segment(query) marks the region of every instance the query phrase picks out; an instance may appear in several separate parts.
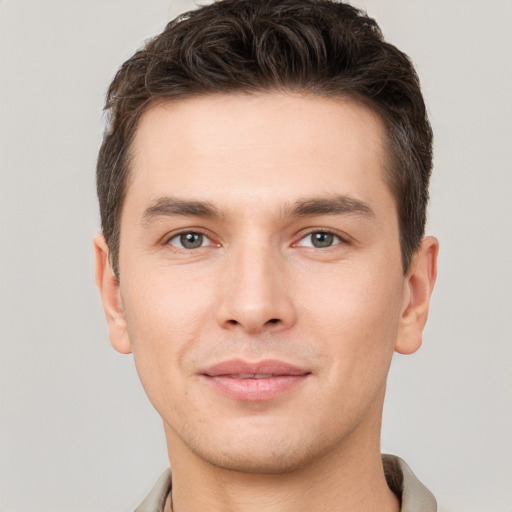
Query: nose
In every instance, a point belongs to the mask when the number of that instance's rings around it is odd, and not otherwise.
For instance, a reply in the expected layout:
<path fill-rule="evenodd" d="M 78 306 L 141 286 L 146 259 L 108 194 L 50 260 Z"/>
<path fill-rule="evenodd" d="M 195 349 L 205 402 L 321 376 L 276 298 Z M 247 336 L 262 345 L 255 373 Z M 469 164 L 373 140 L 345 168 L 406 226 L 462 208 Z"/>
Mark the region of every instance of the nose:
<path fill-rule="evenodd" d="M 287 282 L 287 274 L 282 256 L 270 248 L 248 244 L 235 250 L 225 262 L 225 270 L 218 289 L 217 321 L 223 328 L 239 330 L 247 333 L 254 334 L 265 332 L 277 332 L 291 327 L 295 322 L 296 318 L 291 295 L 291 283 Z"/>

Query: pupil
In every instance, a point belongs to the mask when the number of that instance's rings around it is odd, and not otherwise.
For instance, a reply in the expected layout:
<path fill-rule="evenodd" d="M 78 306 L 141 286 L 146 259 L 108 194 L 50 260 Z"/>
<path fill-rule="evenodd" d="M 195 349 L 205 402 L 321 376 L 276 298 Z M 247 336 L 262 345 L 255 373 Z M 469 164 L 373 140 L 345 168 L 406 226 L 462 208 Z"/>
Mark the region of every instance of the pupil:
<path fill-rule="evenodd" d="M 333 236 L 331 233 L 317 232 L 319 233 L 314 233 L 312 238 L 312 242 L 314 246 L 319 248 L 322 247 L 328 247 L 332 245 L 333 241 Z"/>
<path fill-rule="evenodd" d="M 180 236 L 180 241 L 183 247 L 191 249 L 198 248 L 202 246 L 203 240 L 203 235 L 199 233 L 188 233 Z"/>

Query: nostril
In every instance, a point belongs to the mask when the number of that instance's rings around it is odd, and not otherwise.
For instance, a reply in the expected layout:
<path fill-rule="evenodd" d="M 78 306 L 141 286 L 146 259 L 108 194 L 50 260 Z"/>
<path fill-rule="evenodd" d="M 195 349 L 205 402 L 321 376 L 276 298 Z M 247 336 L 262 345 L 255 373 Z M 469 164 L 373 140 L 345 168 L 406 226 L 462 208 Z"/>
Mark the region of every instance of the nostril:
<path fill-rule="evenodd" d="M 237 325 L 238 323 L 239 322 L 233 319 L 229 320 L 228 323 L 230 323 L 232 325 Z"/>
<path fill-rule="evenodd" d="M 276 318 L 272 318 L 274 319 L 270 319 L 267 323 L 270 323 L 275 324 L 280 322 L 280 320 Z"/>

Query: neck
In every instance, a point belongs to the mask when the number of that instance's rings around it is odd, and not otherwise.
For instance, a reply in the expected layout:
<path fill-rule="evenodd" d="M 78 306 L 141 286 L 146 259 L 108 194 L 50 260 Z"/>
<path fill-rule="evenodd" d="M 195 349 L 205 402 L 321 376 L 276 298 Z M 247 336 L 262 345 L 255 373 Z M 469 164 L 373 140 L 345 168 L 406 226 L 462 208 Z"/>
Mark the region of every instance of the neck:
<path fill-rule="evenodd" d="M 398 512 L 400 508 L 398 499 L 387 486 L 382 465 L 379 441 L 380 415 L 374 418 L 366 418 L 352 434 L 340 445 L 293 471 L 277 474 L 242 473 L 214 466 L 192 454 L 166 425 L 166 432 L 173 475 L 172 498 L 174 512 L 190 512 L 201 510 L 212 512 L 300 512 Z"/>

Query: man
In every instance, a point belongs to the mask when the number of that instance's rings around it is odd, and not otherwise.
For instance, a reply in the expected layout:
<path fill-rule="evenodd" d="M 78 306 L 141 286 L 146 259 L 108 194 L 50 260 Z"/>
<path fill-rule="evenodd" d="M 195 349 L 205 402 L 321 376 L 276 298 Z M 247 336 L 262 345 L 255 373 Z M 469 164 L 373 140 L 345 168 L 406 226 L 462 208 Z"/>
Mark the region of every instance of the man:
<path fill-rule="evenodd" d="M 164 474 L 138 511 L 274 511 L 435 512 L 435 499 L 399 458 L 380 455 L 380 427 L 387 373 L 394 351 L 410 354 L 419 348 L 436 274 L 437 240 L 423 236 L 432 159 L 432 136 L 416 74 L 408 58 L 384 40 L 375 22 L 353 7 L 328 0 L 223 0 L 178 18 L 121 67 L 109 89 L 106 108 L 111 116 L 98 159 L 98 187 L 103 233 L 95 239 L 97 277 L 114 349 L 133 355 L 145 392 L 163 419 L 171 469 Z"/>

